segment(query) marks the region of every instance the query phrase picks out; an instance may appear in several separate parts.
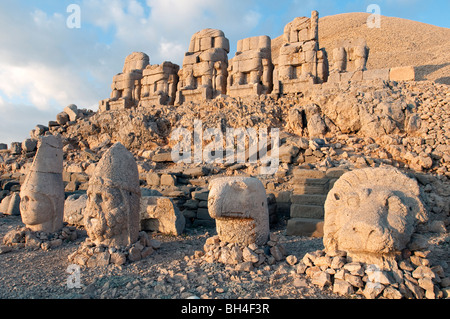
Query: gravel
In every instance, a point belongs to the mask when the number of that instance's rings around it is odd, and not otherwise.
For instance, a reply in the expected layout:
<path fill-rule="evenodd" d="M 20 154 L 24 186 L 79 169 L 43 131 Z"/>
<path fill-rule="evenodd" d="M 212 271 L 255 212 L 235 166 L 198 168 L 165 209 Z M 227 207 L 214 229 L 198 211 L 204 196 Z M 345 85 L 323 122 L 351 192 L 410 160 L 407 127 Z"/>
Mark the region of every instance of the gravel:
<path fill-rule="evenodd" d="M 191 297 L 229 299 L 245 298 L 298 299 L 311 298 L 318 299 L 341 298 L 327 290 L 322 290 L 312 285 L 305 275 L 296 275 L 295 266 L 290 265 L 284 260 L 273 265 L 255 269 L 250 272 L 240 272 L 219 263 L 207 263 L 201 258 L 194 258 L 194 252 L 202 249 L 207 238 L 215 234 L 215 228 L 197 228 L 188 230 L 181 236 L 170 236 L 152 233 L 153 238 L 157 239 L 163 244 L 155 253 L 140 261 L 119 266 L 112 265 L 102 268 L 79 268 L 79 287 L 75 275 L 69 267 L 68 257 L 86 237 L 84 229 L 78 229 L 79 238 L 74 242 L 64 242 L 61 246 L 45 251 L 41 249 L 15 248 L 7 253 L 0 254 L 0 299 L 141 299 L 145 298 L 158 299 L 185 299 Z M 322 238 L 309 238 L 283 235 L 284 230 L 275 230 L 284 244 L 289 255 L 294 255 L 300 260 L 306 252 L 323 249 Z M 9 231 L 23 225 L 19 216 L 9 216 L 3 215 L 0 219 L 0 239 Z"/>

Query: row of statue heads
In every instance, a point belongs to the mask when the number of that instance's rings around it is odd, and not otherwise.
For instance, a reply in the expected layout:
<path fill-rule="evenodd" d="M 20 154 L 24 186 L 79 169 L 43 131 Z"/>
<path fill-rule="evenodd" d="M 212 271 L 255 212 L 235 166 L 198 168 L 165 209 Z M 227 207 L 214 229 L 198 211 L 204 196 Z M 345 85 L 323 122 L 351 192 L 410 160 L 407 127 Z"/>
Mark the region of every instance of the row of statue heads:
<path fill-rule="evenodd" d="M 285 26 L 283 36 L 283 43 L 278 52 L 273 52 L 271 38 L 267 36 L 259 36 L 238 40 L 235 56 L 229 60 L 230 44 L 223 31 L 214 29 L 203 29 L 192 36 L 188 50 L 185 54 L 181 68 L 176 64 L 166 61 L 159 65 L 151 65 L 149 56 L 142 52 L 134 52 L 126 57 L 122 72 L 113 77 L 111 98 L 100 101 L 99 106 L 100 111 L 121 109 L 140 106 L 147 107 L 155 104 L 170 105 L 180 105 L 186 102 L 210 99 L 223 95 L 234 97 L 254 96 L 273 93 L 277 94 L 298 93 L 302 84 L 316 84 L 326 82 L 330 74 L 348 72 L 365 71 L 369 50 L 364 40 L 350 41 L 341 41 L 333 51 L 330 65 L 326 50 L 319 46 L 318 32 L 319 20 L 317 11 L 312 11 L 311 18 L 303 17 L 296 18 Z"/>
<path fill-rule="evenodd" d="M 379 167 L 354 170 L 344 173 L 336 182 L 327 197 L 324 206 L 325 211 L 323 244 L 327 253 L 345 252 L 351 260 L 388 267 L 395 264 L 395 258 L 406 248 L 418 226 L 428 221 L 428 213 L 421 199 L 421 190 L 416 180 L 392 167 Z M 141 243 L 141 209 L 150 202 L 142 199 L 138 169 L 134 156 L 118 141 L 103 154 L 89 180 L 86 207 L 83 214 L 83 222 L 88 236 L 87 243 L 111 248 L 130 247 Z M 270 238 L 269 215 L 266 190 L 259 178 L 239 176 L 216 177 L 209 181 L 208 214 L 215 220 L 219 241 L 229 244 L 264 246 Z M 63 228 L 65 194 L 63 179 L 63 144 L 60 136 L 47 135 L 39 138 L 38 150 L 20 192 L 20 211 L 23 223 L 31 230 L 37 232 L 55 233 Z"/>

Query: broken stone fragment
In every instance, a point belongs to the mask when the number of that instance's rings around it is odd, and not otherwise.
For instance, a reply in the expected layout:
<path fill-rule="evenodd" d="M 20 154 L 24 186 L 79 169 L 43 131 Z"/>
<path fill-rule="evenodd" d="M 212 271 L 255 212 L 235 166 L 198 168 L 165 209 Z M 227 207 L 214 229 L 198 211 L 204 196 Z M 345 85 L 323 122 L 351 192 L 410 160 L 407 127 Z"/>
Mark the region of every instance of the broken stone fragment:
<path fill-rule="evenodd" d="M 159 196 L 143 196 L 141 199 L 140 217 L 142 230 L 154 231 L 158 231 L 165 234 L 180 235 L 183 233 L 185 225 L 185 217 L 174 204 L 170 198 Z"/>
<path fill-rule="evenodd" d="M 13 193 L 5 197 L 0 203 L 0 213 L 2 213 L 6 215 L 13 215 L 17 216 L 20 215 L 20 197 L 19 193 L 15 192 L 13 192 Z"/>
<path fill-rule="evenodd" d="M 70 104 L 64 108 L 64 113 L 66 113 L 69 118 L 70 121 L 76 121 L 79 115 L 79 112 L 77 106 L 74 104 Z M 60 116 L 63 117 L 63 116 L 64 115 Z"/>

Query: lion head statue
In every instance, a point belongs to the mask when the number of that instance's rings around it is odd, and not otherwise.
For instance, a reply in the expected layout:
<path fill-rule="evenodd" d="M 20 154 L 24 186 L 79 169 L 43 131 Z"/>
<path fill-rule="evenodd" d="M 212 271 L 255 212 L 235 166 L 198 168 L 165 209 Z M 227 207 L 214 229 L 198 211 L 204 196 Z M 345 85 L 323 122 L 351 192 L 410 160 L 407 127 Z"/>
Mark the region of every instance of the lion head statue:
<path fill-rule="evenodd" d="M 394 168 L 366 168 L 345 173 L 334 185 L 327 197 L 325 204 L 324 243 L 325 251 L 346 251 L 348 256 L 354 261 L 358 261 L 370 263 L 381 263 L 394 257 L 399 252 L 407 246 L 418 224 L 427 221 L 427 212 L 420 198 L 420 190 L 417 182 Z"/>

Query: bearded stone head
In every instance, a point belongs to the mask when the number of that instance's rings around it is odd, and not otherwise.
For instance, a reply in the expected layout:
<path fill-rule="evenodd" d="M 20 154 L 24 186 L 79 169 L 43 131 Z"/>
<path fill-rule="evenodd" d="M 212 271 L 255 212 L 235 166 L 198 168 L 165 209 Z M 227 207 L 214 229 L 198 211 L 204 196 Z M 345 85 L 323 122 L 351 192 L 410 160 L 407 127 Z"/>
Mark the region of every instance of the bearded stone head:
<path fill-rule="evenodd" d="M 421 201 L 419 187 L 416 181 L 408 177 L 395 168 L 367 168 L 346 173 L 335 183 L 333 188 L 328 194 L 325 204 L 324 242 L 326 251 L 335 251 L 339 250 L 346 251 L 348 257 L 355 261 L 379 264 L 384 267 L 384 262 L 392 259 L 408 244 L 418 224 L 427 221 L 427 213 Z"/>
<path fill-rule="evenodd" d="M 139 217 L 140 199 L 139 177 L 136 163 L 132 154 L 121 143 L 116 143 L 105 153 L 99 162 L 89 182 L 89 186 L 87 192 L 88 198 L 85 212 L 84 223 L 89 237 L 94 243 L 117 247 L 130 245 L 138 239 L 140 221 Z"/>

